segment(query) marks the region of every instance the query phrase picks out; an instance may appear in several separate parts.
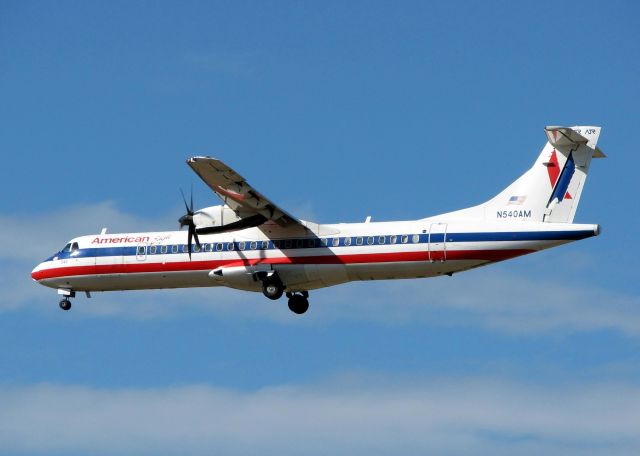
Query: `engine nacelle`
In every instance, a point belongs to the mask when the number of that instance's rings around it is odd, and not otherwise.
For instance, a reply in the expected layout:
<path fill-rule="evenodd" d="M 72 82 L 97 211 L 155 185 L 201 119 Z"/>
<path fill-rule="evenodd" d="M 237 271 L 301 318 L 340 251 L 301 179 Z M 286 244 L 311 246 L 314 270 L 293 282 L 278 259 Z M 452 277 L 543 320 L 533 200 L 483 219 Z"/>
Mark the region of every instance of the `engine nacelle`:
<path fill-rule="evenodd" d="M 221 267 L 213 270 L 208 274 L 210 278 L 218 282 L 220 282 L 225 286 L 232 288 L 249 291 L 257 291 L 261 290 L 262 284 L 258 277 L 261 272 L 256 272 L 254 267 L 236 266 L 230 267 Z M 266 271 L 261 273 L 266 274 Z"/>
<path fill-rule="evenodd" d="M 232 209 L 225 205 L 219 205 L 200 209 L 194 213 L 193 218 L 194 223 L 197 229 L 216 227 L 221 227 L 233 223 L 238 222 L 243 219 L 237 215 Z"/>

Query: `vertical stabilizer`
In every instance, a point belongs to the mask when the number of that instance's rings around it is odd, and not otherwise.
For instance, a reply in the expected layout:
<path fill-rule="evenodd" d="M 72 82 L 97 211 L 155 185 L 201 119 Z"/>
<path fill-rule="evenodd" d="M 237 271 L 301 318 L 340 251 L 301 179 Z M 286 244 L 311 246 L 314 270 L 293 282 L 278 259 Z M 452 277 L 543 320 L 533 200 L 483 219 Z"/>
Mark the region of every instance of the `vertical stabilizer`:
<path fill-rule="evenodd" d="M 545 212 L 544 221 L 551 222 L 572 222 L 580 200 L 592 158 L 605 156 L 597 147 L 597 143 L 600 133 L 600 127 L 574 127 L 570 129 L 559 127 L 547 127 L 545 130 L 550 144 L 555 148 L 551 158 L 561 156 L 564 166 L 559 174 L 549 168 L 550 183 L 553 187 L 553 191 L 549 199 Z"/>
<path fill-rule="evenodd" d="M 544 129 L 548 140 L 533 166 L 515 181 L 492 199 L 483 204 L 443 215 L 450 219 L 501 221 L 538 221 L 568 223 L 573 221 L 585 182 L 592 158 L 604 157 L 597 144 L 601 128 L 588 126 L 564 127 L 549 126 Z"/>

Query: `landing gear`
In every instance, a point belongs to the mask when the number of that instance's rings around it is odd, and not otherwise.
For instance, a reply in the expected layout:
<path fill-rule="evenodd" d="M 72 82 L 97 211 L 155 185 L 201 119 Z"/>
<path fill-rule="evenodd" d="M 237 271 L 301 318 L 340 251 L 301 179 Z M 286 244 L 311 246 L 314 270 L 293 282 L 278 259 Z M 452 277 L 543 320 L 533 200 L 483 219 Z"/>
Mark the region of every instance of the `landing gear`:
<path fill-rule="evenodd" d="M 284 287 L 281 282 L 277 281 L 269 280 L 264 280 L 262 290 L 264 295 L 268 298 L 272 300 L 277 300 L 283 295 L 284 291 Z"/>
<path fill-rule="evenodd" d="M 59 303 L 59 307 L 63 310 L 68 311 L 71 307 L 71 303 L 69 298 L 71 298 L 75 297 L 75 291 L 74 291 L 70 289 L 59 288 L 58 290 L 58 294 L 62 296 L 63 298 Z"/>
<path fill-rule="evenodd" d="M 291 311 L 297 314 L 303 314 L 307 311 L 309 307 L 308 296 L 308 292 L 305 291 L 301 293 L 287 293 L 288 301 L 288 306 Z"/>
<path fill-rule="evenodd" d="M 262 280 L 262 292 L 268 299 L 275 300 L 281 298 L 284 293 L 285 286 L 276 273 L 269 276 L 263 274 L 259 276 L 256 276 L 256 280 Z M 306 291 L 301 291 L 297 292 L 287 291 L 286 295 L 288 299 L 288 306 L 291 311 L 297 314 L 303 314 L 308 310 L 309 306 L 308 298 L 310 294 Z"/>

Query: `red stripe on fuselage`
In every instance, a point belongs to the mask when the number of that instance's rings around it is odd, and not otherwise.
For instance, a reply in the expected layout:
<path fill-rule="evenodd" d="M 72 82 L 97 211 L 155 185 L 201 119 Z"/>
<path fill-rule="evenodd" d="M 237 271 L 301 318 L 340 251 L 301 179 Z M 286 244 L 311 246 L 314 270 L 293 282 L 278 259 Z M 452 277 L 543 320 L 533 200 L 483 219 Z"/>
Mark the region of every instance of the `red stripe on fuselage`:
<path fill-rule="evenodd" d="M 282 257 L 248 259 L 244 260 L 225 260 L 166 262 L 145 262 L 126 264 L 68 266 L 40 270 L 32 273 L 32 279 L 39 280 L 74 276 L 93 275 L 141 273 L 199 271 L 211 270 L 222 267 L 264 264 L 346 264 L 388 263 L 429 261 L 429 253 L 424 251 L 412 252 L 379 253 L 365 254 Z M 498 261 L 505 260 L 533 252 L 531 249 L 513 249 L 511 250 L 454 250 L 446 252 L 446 260 L 475 260 Z M 442 258 L 443 251 L 431 252 L 433 258 L 438 259 Z"/>

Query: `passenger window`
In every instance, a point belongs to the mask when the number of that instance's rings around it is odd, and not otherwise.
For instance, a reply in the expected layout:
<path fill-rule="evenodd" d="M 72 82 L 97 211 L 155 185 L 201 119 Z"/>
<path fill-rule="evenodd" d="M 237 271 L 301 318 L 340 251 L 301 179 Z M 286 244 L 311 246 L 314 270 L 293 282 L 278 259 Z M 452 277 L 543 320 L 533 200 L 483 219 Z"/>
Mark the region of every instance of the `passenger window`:
<path fill-rule="evenodd" d="M 412 237 L 412 242 L 414 243 L 418 243 L 420 239 L 420 236 L 418 234 L 414 234 Z"/>
<path fill-rule="evenodd" d="M 221 251 L 223 250 L 223 244 L 221 243 L 217 243 L 216 246 L 216 251 L 220 252 Z"/>
<path fill-rule="evenodd" d="M 309 239 L 307 243 L 307 246 L 310 248 L 314 248 L 316 245 L 316 240 L 314 239 Z"/>
<path fill-rule="evenodd" d="M 257 243 L 256 241 L 252 241 L 250 245 L 251 249 L 253 250 L 257 249 Z"/>
<path fill-rule="evenodd" d="M 321 241 L 322 246 L 327 246 L 329 242 L 328 238 L 322 238 Z"/>
<path fill-rule="evenodd" d="M 402 243 L 405 244 L 407 243 L 409 238 L 408 239 L 408 235 L 402 235 L 401 240 Z"/>
<path fill-rule="evenodd" d="M 188 251 L 188 246 L 185 244 L 180 247 L 182 247 L 182 251 L 183 253 L 187 253 Z"/>
<path fill-rule="evenodd" d="M 379 236 L 378 241 L 378 243 L 382 245 L 385 244 L 386 238 L 385 236 Z"/>
<path fill-rule="evenodd" d="M 157 249 L 155 245 L 151 246 L 150 245 L 149 252 L 151 254 L 155 254 Z"/>
<path fill-rule="evenodd" d="M 346 246 L 350 246 L 352 241 L 351 237 L 346 237 L 344 241 L 344 245 Z"/>
<path fill-rule="evenodd" d="M 358 246 L 363 245 L 364 239 L 363 241 L 363 237 L 357 237 L 356 239 L 356 243 Z"/>
<path fill-rule="evenodd" d="M 390 235 L 390 243 L 392 244 L 396 244 L 397 242 L 397 237 L 396 235 L 392 235 L 391 237 Z"/>
<path fill-rule="evenodd" d="M 335 247 L 339 246 L 339 242 L 340 242 L 339 238 L 333 238 L 332 245 Z"/>
<path fill-rule="evenodd" d="M 204 249 L 207 252 L 211 252 L 213 249 L 213 245 L 209 243 L 210 244 L 205 244 Z"/>
<path fill-rule="evenodd" d="M 266 250 L 267 249 L 269 248 L 269 241 L 262 241 L 262 249 Z"/>
<path fill-rule="evenodd" d="M 242 240 L 239 244 L 239 249 L 241 250 L 245 250 L 245 242 L 243 241 Z"/>
<path fill-rule="evenodd" d="M 301 248 L 304 247 L 304 241 L 303 239 L 300 239 L 296 240 L 296 246 L 297 248 Z"/>
<path fill-rule="evenodd" d="M 196 244 L 195 244 L 191 247 L 193 247 L 193 252 L 200 252 L 201 250 L 201 246 L 199 246 Z"/>
<path fill-rule="evenodd" d="M 178 251 L 178 245 L 172 245 L 171 249 L 172 253 L 177 253 Z"/>
<path fill-rule="evenodd" d="M 286 240 L 285 242 L 285 246 L 287 249 L 292 247 L 292 241 L 290 240 Z"/>
<path fill-rule="evenodd" d="M 145 246 L 138 246 L 137 249 L 137 255 L 145 255 L 146 251 L 146 250 Z"/>
<path fill-rule="evenodd" d="M 161 254 L 166 254 L 168 249 L 166 245 L 162 245 L 164 246 L 161 246 Z"/>
<path fill-rule="evenodd" d="M 367 243 L 368 245 L 372 245 L 374 242 L 374 237 L 370 236 L 367 239 Z"/>
<path fill-rule="evenodd" d="M 233 251 L 235 247 L 233 242 L 229 242 L 227 245 L 228 252 L 229 251 Z"/>

